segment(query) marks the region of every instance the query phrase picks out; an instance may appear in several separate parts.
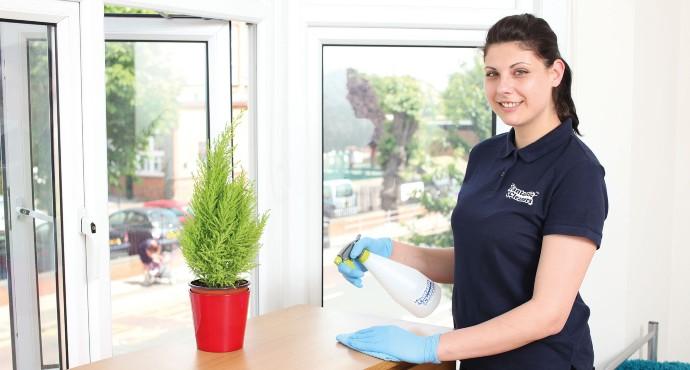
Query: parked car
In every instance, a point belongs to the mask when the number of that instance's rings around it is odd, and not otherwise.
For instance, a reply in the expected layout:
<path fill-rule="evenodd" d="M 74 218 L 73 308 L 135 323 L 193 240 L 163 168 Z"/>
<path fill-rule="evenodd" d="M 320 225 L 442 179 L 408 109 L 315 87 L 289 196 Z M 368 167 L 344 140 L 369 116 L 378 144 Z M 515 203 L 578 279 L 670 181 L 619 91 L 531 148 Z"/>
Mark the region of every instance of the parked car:
<path fill-rule="evenodd" d="M 149 238 L 156 239 L 164 250 L 171 250 L 175 247 L 179 246 L 178 238 L 181 227 L 181 223 L 175 213 L 168 209 L 164 208 L 150 208 L 145 207 L 122 210 L 115 212 L 109 216 L 110 232 L 109 230 L 111 255 L 115 252 L 126 250 L 128 255 L 133 255 L 138 254 L 138 247 L 141 242 Z"/>
<path fill-rule="evenodd" d="M 149 208 L 164 208 L 168 209 L 173 212 L 181 223 L 183 223 L 188 215 L 187 204 L 183 202 L 177 200 L 171 199 L 158 199 L 160 200 L 155 200 L 144 202 L 142 206 Z"/>
<path fill-rule="evenodd" d="M 354 191 L 352 181 L 348 179 L 337 179 L 333 180 L 328 180 L 323 182 L 323 200 L 324 214 L 328 217 L 337 217 L 353 215 L 359 212 L 358 211 L 356 195 Z"/>

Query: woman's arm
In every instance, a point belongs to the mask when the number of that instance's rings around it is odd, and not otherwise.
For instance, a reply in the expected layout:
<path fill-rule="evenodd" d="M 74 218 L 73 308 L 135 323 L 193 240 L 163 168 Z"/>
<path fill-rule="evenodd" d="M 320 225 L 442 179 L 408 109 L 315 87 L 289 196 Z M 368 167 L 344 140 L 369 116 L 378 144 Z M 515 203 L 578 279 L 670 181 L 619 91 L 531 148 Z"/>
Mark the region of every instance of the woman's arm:
<path fill-rule="evenodd" d="M 453 283 L 454 279 L 454 248 L 424 248 L 411 245 L 396 241 L 393 241 L 393 246 L 391 259 L 414 268 L 421 272 L 432 280 L 439 283 Z"/>
<path fill-rule="evenodd" d="M 529 301 L 501 315 L 480 324 L 446 333 L 441 335 L 437 353 L 440 360 L 458 360 L 492 355 L 509 351 L 532 342 L 557 333 L 562 330 L 570 314 L 571 309 L 596 248 L 591 240 L 580 237 L 560 235 L 546 235 L 543 240 L 539 264 L 537 270 L 533 295 Z"/>

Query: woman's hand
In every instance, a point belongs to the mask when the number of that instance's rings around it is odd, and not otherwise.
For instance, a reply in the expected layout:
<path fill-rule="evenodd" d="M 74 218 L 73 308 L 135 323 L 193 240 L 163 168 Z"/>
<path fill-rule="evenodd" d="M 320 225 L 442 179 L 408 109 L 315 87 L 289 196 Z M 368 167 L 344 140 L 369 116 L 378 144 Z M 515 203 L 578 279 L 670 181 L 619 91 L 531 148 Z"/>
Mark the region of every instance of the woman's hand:
<path fill-rule="evenodd" d="M 350 334 L 342 334 L 337 336 L 336 339 L 347 346 L 364 353 L 389 360 L 394 360 L 420 364 L 423 363 L 440 363 L 437 354 L 440 334 L 436 334 L 431 336 L 419 336 L 397 326 L 375 326 Z"/>
<path fill-rule="evenodd" d="M 350 283 L 360 288 L 363 286 L 361 279 L 367 269 L 357 260 L 365 248 L 372 253 L 388 258 L 392 255 L 393 245 L 391 238 L 374 238 L 364 237 L 357 241 L 350 253 L 350 257 L 355 264 L 350 265 L 349 263 L 342 263 L 338 264 L 338 270 Z"/>

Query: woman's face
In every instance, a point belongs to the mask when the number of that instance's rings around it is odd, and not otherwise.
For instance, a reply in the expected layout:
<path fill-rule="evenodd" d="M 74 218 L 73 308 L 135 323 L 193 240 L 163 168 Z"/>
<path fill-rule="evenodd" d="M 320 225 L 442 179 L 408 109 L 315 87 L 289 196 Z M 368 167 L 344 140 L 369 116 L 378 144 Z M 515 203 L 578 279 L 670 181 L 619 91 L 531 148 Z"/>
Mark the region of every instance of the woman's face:
<path fill-rule="evenodd" d="M 548 119 L 556 114 L 552 98 L 552 88 L 560 84 L 564 66 L 561 60 L 556 60 L 551 67 L 546 67 L 542 59 L 537 56 L 533 51 L 522 48 L 518 42 L 508 42 L 491 45 L 485 55 L 485 90 L 486 96 L 494 112 L 508 125 L 514 127 L 524 126 L 542 119 Z"/>

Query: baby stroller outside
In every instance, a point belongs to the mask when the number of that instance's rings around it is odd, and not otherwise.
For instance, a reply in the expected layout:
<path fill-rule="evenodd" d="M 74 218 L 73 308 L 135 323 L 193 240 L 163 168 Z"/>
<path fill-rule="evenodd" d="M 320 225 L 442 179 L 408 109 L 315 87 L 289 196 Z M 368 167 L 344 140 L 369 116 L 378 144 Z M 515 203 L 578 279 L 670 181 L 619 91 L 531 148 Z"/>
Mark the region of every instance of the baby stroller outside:
<path fill-rule="evenodd" d="M 139 244 L 138 253 L 141 261 L 145 268 L 143 286 L 149 286 L 155 283 L 159 283 L 166 278 L 169 284 L 173 284 L 173 279 L 169 265 L 171 258 L 171 252 L 163 250 L 163 249 L 157 240 L 152 238 L 147 238 Z"/>

